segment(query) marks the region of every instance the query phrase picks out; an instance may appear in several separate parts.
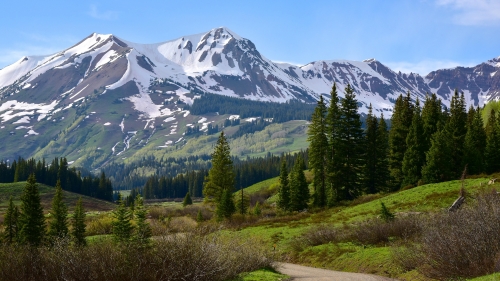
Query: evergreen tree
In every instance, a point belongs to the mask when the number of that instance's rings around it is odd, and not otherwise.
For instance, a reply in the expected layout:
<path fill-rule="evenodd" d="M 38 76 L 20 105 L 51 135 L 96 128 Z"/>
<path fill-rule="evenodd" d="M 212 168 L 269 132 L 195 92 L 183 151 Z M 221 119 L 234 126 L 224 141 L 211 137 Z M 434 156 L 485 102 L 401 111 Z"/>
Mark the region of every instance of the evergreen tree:
<path fill-rule="evenodd" d="M 85 227 L 86 229 L 85 220 L 85 211 L 82 204 L 82 201 L 81 196 L 77 202 L 74 212 L 72 216 L 72 231 L 71 233 L 74 241 L 77 246 L 84 246 L 86 245 L 85 234 Z"/>
<path fill-rule="evenodd" d="M 217 205 L 222 199 L 223 192 L 227 190 L 231 195 L 234 188 L 235 182 L 235 178 L 233 170 L 233 163 L 230 156 L 230 148 L 223 131 L 222 131 L 212 154 L 212 167 L 210 170 L 208 175 L 205 180 L 203 192 L 206 200 L 212 199 Z"/>
<path fill-rule="evenodd" d="M 326 206 L 327 200 L 326 190 L 327 172 L 327 154 L 328 145 L 326 121 L 326 116 L 327 110 L 322 96 L 321 95 L 318 103 L 312 116 L 308 131 L 309 151 L 309 166 L 313 173 L 313 186 L 314 190 L 313 199 L 313 205 L 317 207 L 322 207 Z"/>
<path fill-rule="evenodd" d="M 376 148 L 377 150 L 377 160 L 376 169 L 377 171 L 375 185 L 375 190 L 380 191 L 386 190 L 389 182 L 390 176 L 389 172 L 388 159 L 389 146 L 388 139 L 388 134 L 387 125 L 384 118 L 383 114 L 381 114 L 378 127 L 377 144 Z"/>
<path fill-rule="evenodd" d="M 470 174 L 478 174 L 484 171 L 484 152 L 486 145 L 486 136 L 483 125 L 483 121 L 480 110 L 473 110 L 473 106 L 469 112 L 468 117 L 472 120 L 468 121 L 467 132 L 465 137 L 464 150 L 464 161 L 463 166 L 467 165 Z"/>
<path fill-rule="evenodd" d="M 290 208 L 290 187 L 288 177 L 287 165 L 285 159 L 283 159 L 282 162 L 280 171 L 279 184 L 280 184 L 278 194 L 278 199 L 277 204 L 278 208 L 284 211 L 288 211 Z"/>
<path fill-rule="evenodd" d="M 55 189 L 56 189 L 55 195 L 52 201 L 51 220 L 49 226 L 49 230 L 48 234 L 53 238 L 59 238 L 64 237 L 68 235 L 68 220 L 67 222 L 68 209 L 66 205 L 63 201 L 64 200 L 64 196 L 61 185 L 61 181 L 57 180 Z"/>
<path fill-rule="evenodd" d="M 113 212 L 114 219 L 112 225 L 113 223 L 113 234 L 115 241 L 124 242 L 128 241 L 131 237 L 132 228 L 131 221 L 131 215 L 128 209 L 125 205 L 120 193 L 118 193 L 118 200 L 117 202 L 118 206 Z"/>
<path fill-rule="evenodd" d="M 331 97 L 330 101 L 330 105 L 328 109 L 326 118 L 328 147 L 327 169 L 328 203 L 330 206 L 334 205 L 337 201 L 337 189 L 338 183 L 335 182 L 337 178 L 337 173 L 339 169 L 340 165 L 340 161 L 338 160 L 337 145 L 339 138 L 340 109 L 339 104 L 339 98 L 337 92 L 336 83 L 333 83 L 332 89 L 330 93 Z"/>
<path fill-rule="evenodd" d="M 431 146 L 430 150 L 426 154 L 426 165 L 422 169 L 422 179 L 424 183 L 434 183 L 453 179 L 453 175 L 450 164 L 452 160 L 451 153 L 452 149 L 450 139 L 451 139 L 451 135 L 445 127 L 440 130 L 434 134 L 431 140 Z"/>
<path fill-rule="evenodd" d="M 243 189 L 241 189 L 239 193 L 239 195 L 236 201 L 236 210 L 239 214 L 244 215 L 247 213 L 249 204 L 250 204 L 250 200 L 248 196 L 245 194 Z"/>
<path fill-rule="evenodd" d="M 377 179 L 378 169 L 379 155 L 380 157 L 378 147 L 380 144 L 378 140 L 379 134 L 378 124 L 377 118 L 373 116 L 372 110 L 372 106 L 370 103 L 368 114 L 366 119 L 365 142 L 366 147 L 365 149 L 366 153 L 365 158 L 364 173 L 364 185 L 366 193 L 371 194 L 378 192 Z"/>
<path fill-rule="evenodd" d="M 381 207 L 380 216 L 383 221 L 388 222 L 392 221 L 395 218 L 394 214 L 389 211 L 383 202 L 381 202 Z"/>
<path fill-rule="evenodd" d="M 362 181 L 361 176 L 363 171 L 364 157 L 364 139 L 362 125 L 358 111 L 358 107 L 354 92 L 349 83 L 345 89 L 345 94 L 344 98 L 341 102 L 338 130 L 338 140 L 336 144 L 336 157 L 338 161 L 338 170 L 336 173 L 334 182 L 337 196 L 337 201 L 346 200 L 351 200 L 360 195 L 361 191 Z"/>
<path fill-rule="evenodd" d="M 305 176 L 304 171 L 305 167 L 303 158 L 299 155 L 296 159 L 296 161 L 292 169 L 290 176 L 290 211 L 299 211 L 303 210 L 307 208 L 310 196 L 309 191 L 308 185 Z"/>
<path fill-rule="evenodd" d="M 34 174 L 32 172 L 28 179 L 21 197 L 21 205 L 20 226 L 19 237 L 21 242 L 33 246 L 39 246 L 42 242 L 45 235 L 45 220 L 41 203 L 37 182 Z"/>
<path fill-rule="evenodd" d="M 431 146 L 431 138 L 434 133 L 438 130 L 438 125 L 443 122 L 443 118 L 441 100 L 437 98 L 436 94 L 433 93 L 432 95 L 427 95 L 423 106 L 422 111 L 423 132 L 424 146 L 423 150 L 427 152 Z"/>
<path fill-rule="evenodd" d="M 413 107 L 411 101 L 410 94 L 409 91 L 404 99 L 401 94 L 396 101 L 391 119 L 391 129 L 389 133 L 389 165 L 391 180 L 391 189 L 396 190 L 400 188 L 404 178 L 402 167 L 404 156 L 407 148 L 406 143 L 406 139 L 412 122 L 413 112 Z"/>
<path fill-rule="evenodd" d="M 467 117 L 465 100 L 463 92 L 460 96 L 456 89 L 454 95 L 452 98 L 450 105 L 450 117 L 447 124 L 451 137 L 451 147 L 453 148 L 451 151 L 452 155 L 451 156 L 452 162 L 449 164 L 454 176 L 458 178 L 463 170 L 463 161 L 464 149 L 465 137 L 467 130 Z"/>
<path fill-rule="evenodd" d="M 422 168 L 425 164 L 425 144 L 423 122 L 420 113 L 420 106 L 418 98 L 415 105 L 414 115 L 412 119 L 412 124 L 409 132 L 407 136 L 406 143 L 407 149 L 404 155 L 402 170 L 404 177 L 402 187 L 409 185 L 416 185 L 421 178 L 421 174 Z"/>
<path fill-rule="evenodd" d="M 222 195 L 221 199 L 219 202 L 216 207 L 216 211 L 217 219 L 218 221 L 222 221 L 224 219 L 229 219 L 236 211 L 236 210 L 233 198 L 233 194 L 230 190 L 226 189 L 224 189 Z"/>
<path fill-rule="evenodd" d="M 136 222 L 135 232 L 133 237 L 135 241 L 141 244 L 148 244 L 150 240 L 149 240 L 152 235 L 151 227 L 146 221 L 148 212 L 143 203 L 143 198 L 139 195 L 137 195 L 134 205 L 135 205 L 134 210 L 135 224 Z"/>
<path fill-rule="evenodd" d="M 20 216 L 18 207 L 14 205 L 12 196 L 10 196 L 8 208 L 4 216 L 4 220 L 3 224 L 5 228 L 3 235 L 4 237 L 4 241 L 8 243 L 12 243 L 16 241 L 18 235 L 19 217 Z"/>
<path fill-rule="evenodd" d="M 500 171 L 500 124 L 499 117 L 497 117 L 495 112 L 496 111 L 492 110 L 487 123 L 486 128 L 489 133 L 487 134 L 485 152 L 484 150 L 485 167 L 485 171 L 489 174 Z"/>
<path fill-rule="evenodd" d="M 199 222 L 199 223 L 204 221 L 204 220 L 201 210 L 198 210 L 196 221 Z"/>
<path fill-rule="evenodd" d="M 186 207 L 187 205 L 191 205 L 193 204 L 190 194 L 190 192 L 187 192 L 184 198 L 183 203 L 183 207 Z"/>

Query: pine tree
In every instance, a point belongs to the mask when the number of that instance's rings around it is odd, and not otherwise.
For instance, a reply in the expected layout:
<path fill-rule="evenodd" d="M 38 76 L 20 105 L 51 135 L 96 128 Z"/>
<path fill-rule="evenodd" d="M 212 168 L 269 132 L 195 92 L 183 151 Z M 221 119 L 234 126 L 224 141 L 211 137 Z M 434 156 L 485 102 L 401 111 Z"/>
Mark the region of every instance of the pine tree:
<path fill-rule="evenodd" d="M 430 150 L 426 154 L 426 165 L 422 169 L 422 179 L 424 183 L 434 183 L 453 179 L 453 174 L 450 166 L 451 160 L 452 162 L 451 151 L 452 149 L 450 140 L 451 136 L 446 127 L 441 129 L 433 135 L 431 142 L 431 146 Z"/>
<path fill-rule="evenodd" d="M 306 180 L 304 172 L 305 167 L 304 160 L 300 154 L 296 159 L 290 175 L 290 211 L 299 211 L 303 210 L 307 208 L 310 196 L 309 191 L 308 185 Z"/>
<path fill-rule="evenodd" d="M 183 203 L 182 202 L 183 207 L 186 207 L 187 205 L 191 205 L 193 204 L 190 194 L 190 192 L 187 192 L 184 198 Z"/>
<path fill-rule="evenodd" d="M 222 200 L 223 191 L 228 190 L 231 195 L 235 184 L 235 178 L 233 170 L 233 164 L 230 155 L 230 148 L 223 131 L 222 131 L 212 154 L 212 167 L 209 171 L 209 173 L 205 180 L 203 192 L 206 200 L 208 201 L 213 200 L 216 204 Z"/>
<path fill-rule="evenodd" d="M 378 145 L 380 145 L 378 141 L 379 133 L 378 124 L 377 118 L 373 116 L 372 110 L 372 106 L 370 103 L 368 114 L 366 119 L 365 142 L 366 147 L 365 149 L 366 153 L 365 158 L 364 173 L 364 184 L 365 192 L 369 194 L 373 194 L 378 192 L 377 179 L 378 169 L 379 156 Z"/>
<path fill-rule="evenodd" d="M 284 211 L 288 211 L 290 208 L 290 187 L 288 177 L 287 165 L 285 159 L 283 159 L 281 164 L 279 182 L 280 186 L 279 187 L 277 204 L 278 208 Z"/>
<path fill-rule="evenodd" d="M 470 174 L 478 174 L 484 171 L 484 152 L 486 145 L 486 136 L 483 125 L 483 121 L 480 110 L 473 110 L 473 106 L 468 114 L 468 118 L 472 119 L 468 123 L 464 146 L 464 161 L 463 166 L 467 165 Z"/>
<path fill-rule="evenodd" d="M 224 219 L 229 219 L 236 211 L 236 210 L 233 198 L 233 194 L 230 190 L 226 189 L 224 189 L 222 195 L 221 199 L 219 202 L 216 207 L 216 211 L 217 219 L 218 221 L 222 221 Z"/>
<path fill-rule="evenodd" d="M 492 110 L 487 123 L 486 128 L 488 132 L 486 140 L 486 145 L 484 153 L 485 165 L 485 171 L 489 174 L 500 171 L 500 120 L 500 113 L 498 118 L 495 112 L 496 111 Z"/>
<path fill-rule="evenodd" d="M 422 115 L 421 113 L 422 118 L 424 133 L 424 146 L 423 150 L 428 151 L 431 146 L 431 138 L 434 133 L 438 131 L 438 125 L 443 122 L 443 116 L 442 109 L 441 100 L 437 98 L 437 95 L 433 93 L 432 95 L 427 95 L 422 109 Z"/>
<path fill-rule="evenodd" d="M 352 200 L 361 194 L 362 180 L 361 178 L 364 161 L 364 138 L 356 97 L 349 83 L 345 89 L 345 94 L 344 98 L 341 102 L 339 123 L 338 132 L 339 137 L 336 146 L 336 156 L 339 165 L 338 170 L 335 176 L 335 185 L 337 197 L 337 201 L 348 200 Z"/>
<path fill-rule="evenodd" d="M 201 210 L 198 210 L 197 217 L 196 216 L 196 221 L 199 223 L 204 221 L 204 220 Z"/>
<path fill-rule="evenodd" d="M 383 221 L 388 222 L 392 221 L 395 218 L 394 214 L 389 211 L 383 202 L 381 202 L 381 207 L 380 216 Z"/>
<path fill-rule="evenodd" d="M 85 234 L 85 227 L 86 229 L 85 220 L 85 211 L 82 204 L 82 201 L 81 196 L 77 202 L 72 218 L 71 223 L 72 221 L 72 231 L 71 233 L 74 241 L 77 246 L 84 246 L 86 245 Z"/>
<path fill-rule="evenodd" d="M 309 152 L 309 166 L 313 173 L 313 186 L 314 190 L 313 199 L 313 205 L 317 207 L 324 207 L 327 203 L 326 187 L 327 175 L 327 154 L 328 145 L 326 119 L 325 119 L 327 110 L 322 96 L 321 95 L 311 119 L 311 123 L 308 130 Z"/>
<path fill-rule="evenodd" d="M 21 242 L 33 246 L 39 246 L 42 242 L 45 235 L 45 220 L 41 203 L 37 182 L 34 174 L 32 173 L 28 179 L 21 197 L 21 208 L 19 237 Z"/>
<path fill-rule="evenodd" d="M 415 105 L 414 115 L 412 119 L 412 124 L 409 132 L 407 136 L 406 143 L 407 149 L 404 155 L 402 170 L 404 177 L 402 187 L 410 185 L 416 185 L 421 178 L 421 174 L 422 168 L 425 164 L 425 144 L 423 122 L 420 113 L 420 106 L 418 98 Z"/>
<path fill-rule="evenodd" d="M 330 206 L 334 205 L 337 201 L 338 196 L 337 192 L 338 184 L 336 181 L 338 179 L 337 174 L 340 166 L 340 162 L 338 158 L 337 148 L 337 144 L 339 140 L 339 131 L 340 117 L 339 98 L 337 93 L 336 82 L 332 87 L 331 94 L 330 105 L 328 109 L 326 118 L 327 130 L 328 148 L 327 169 L 328 203 Z"/>
<path fill-rule="evenodd" d="M 249 204 L 250 204 L 250 198 L 245 194 L 243 189 L 241 189 L 239 193 L 239 196 L 237 196 L 236 205 L 236 210 L 239 214 L 244 215 L 247 213 Z"/>
<path fill-rule="evenodd" d="M 379 120 L 377 140 L 377 160 L 376 169 L 377 171 L 375 185 L 375 189 L 377 192 L 386 190 L 389 182 L 390 176 L 388 162 L 388 154 L 389 150 L 388 135 L 387 125 L 384 118 L 382 113 Z"/>
<path fill-rule="evenodd" d="M 453 148 L 451 151 L 452 155 L 452 162 L 449 163 L 450 167 L 453 172 L 454 177 L 459 177 L 463 169 L 463 161 L 464 149 L 465 137 L 467 130 L 467 117 L 465 100 L 463 92 L 459 95 L 456 89 L 454 95 L 452 98 L 450 105 L 450 117 L 447 124 L 449 133 L 451 134 L 451 147 Z"/>
<path fill-rule="evenodd" d="M 8 208 L 4 216 L 4 220 L 3 224 L 5 228 L 3 235 L 4 237 L 4 241 L 8 243 L 12 243 L 16 241 L 18 235 L 19 217 L 20 216 L 19 209 L 18 207 L 14 205 L 12 196 L 10 196 Z"/>
<path fill-rule="evenodd" d="M 64 200 L 64 196 L 61 185 L 61 181 L 57 180 L 55 189 L 56 189 L 55 195 L 52 201 L 51 220 L 48 233 L 52 238 L 60 238 L 64 237 L 68 235 L 68 220 L 67 222 L 68 209 L 66 205 L 63 201 Z"/>
<path fill-rule="evenodd" d="M 253 209 L 253 214 L 257 216 L 260 216 L 262 212 L 260 207 L 260 203 L 258 202 L 257 201 Z"/>
<path fill-rule="evenodd" d="M 112 225 L 113 223 L 113 234 L 115 241 L 124 242 L 128 241 L 131 237 L 132 228 L 131 221 L 131 215 L 128 209 L 125 205 L 120 193 L 119 193 L 117 202 L 118 206 L 113 212 L 114 219 Z"/>
<path fill-rule="evenodd" d="M 404 177 L 402 170 L 403 159 L 407 148 L 406 143 L 406 139 L 412 122 L 413 112 L 413 108 L 411 100 L 409 91 L 404 99 L 401 94 L 396 101 L 391 119 L 391 129 L 389 133 L 389 165 L 391 180 L 391 189 L 395 190 L 399 189 L 403 181 Z"/>
<path fill-rule="evenodd" d="M 143 203 L 143 198 L 138 194 L 134 203 L 135 207 L 134 208 L 135 225 L 134 241 L 135 241 L 143 245 L 148 244 L 152 235 L 152 231 L 150 225 L 146 221 L 148 212 Z"/>

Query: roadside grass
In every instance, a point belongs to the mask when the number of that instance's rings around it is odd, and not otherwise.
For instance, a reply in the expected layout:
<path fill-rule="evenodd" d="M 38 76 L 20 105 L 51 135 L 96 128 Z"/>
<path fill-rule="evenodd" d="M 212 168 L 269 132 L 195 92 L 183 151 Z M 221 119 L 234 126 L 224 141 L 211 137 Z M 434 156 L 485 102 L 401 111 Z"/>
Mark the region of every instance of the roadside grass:
<path fill-rule="evenodd" d="M 475 278 L 471 279 L 467 279 L 470 281 L 496 281 L 500 280 L 500 273 L 496 273 L 489 275 Z"/>
<path fill-rule="evenodd" d="M 282 274 L 278 272 L 272 268 L 265 268 L 251 272 L 244 273 L 240 274 L 236 279 L 229 280 L 232 281 L 281 281 L 290 280 L 290 277 L 286 275 Z"/>

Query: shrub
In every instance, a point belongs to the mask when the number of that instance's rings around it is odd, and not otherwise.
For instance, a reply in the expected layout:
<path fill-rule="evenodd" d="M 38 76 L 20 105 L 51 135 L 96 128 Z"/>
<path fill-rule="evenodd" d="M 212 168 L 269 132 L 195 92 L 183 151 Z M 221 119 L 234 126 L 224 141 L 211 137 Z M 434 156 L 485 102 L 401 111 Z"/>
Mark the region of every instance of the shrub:
<path fill-rule="evenodd" d="M 89 236 L 98 235 L 111 234 L 112 232 L 112 228 L 113 218 L 108 215 L 101 215 L 99 216 L 91 219 L 87 222 L 85 235 Z"/>

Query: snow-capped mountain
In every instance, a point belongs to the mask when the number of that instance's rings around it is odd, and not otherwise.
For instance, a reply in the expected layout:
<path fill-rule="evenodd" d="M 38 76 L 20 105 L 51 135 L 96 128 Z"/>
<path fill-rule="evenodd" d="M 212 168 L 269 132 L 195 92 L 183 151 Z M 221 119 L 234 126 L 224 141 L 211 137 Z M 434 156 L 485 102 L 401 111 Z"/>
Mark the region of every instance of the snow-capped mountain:
<path fill-rule="evenodd" d="M 414 99 L 425 97 L 426 93 L 437 93 L 447 105 L 455 88 L 464 92 L 469 103 L 479 105 L 500 96 L 500 57 L 470 68 L 461 67 L 434 71 L 424 77 L 414 74 L 396 73 L 375 59 L 362 61 L 332 60 L 317 61 L 301 66 L 274 62 L 264 57 L 250 40 L 241 37 L 223 26 L 201 34 L 186 36 L 158 44 L 137 44 L 114 36 L 94 33 L 68 49 L 52 55 L 23 57 L 18 61 L 0 70 L 0 139 L 22 137 L 18 142 L 0 145 L 0 151 L 9 151 L 0 158 L 12 157 L 25 150 L 30 155 L 37 151 L 38 156 L 74 153 L 63 146 L 85 144 L 87 148 L 90 142 L 95 142 L 96 148 L 106 147 L 113 156 L 127 150 L 136 140 L 143 145 L 149 141 L 156 131 L 170 122 L 171 133 L 164 136 L 182 135 L 186 126 L 203 119 L 181 122 L 183 128 L 177 128 L 177 123 L 189 117 L 189 112 L 184 110 L 182 105 L 191 103 L 204 92 L 254 100 L 284 102 L 292 99 L 312 103 L 322 94 L 328 99 L 332 85 L 336 81 L 341 97 L 343 88 L 349 83 L 355 89 L 362 113 L 366 111 L 370 102 L 376 112 L 384 112 L 386 117 L 390 116 L 393 104 L 396 97 L 409 91 Z M 139 138 L 142 131 L 144 136 Z"/>

